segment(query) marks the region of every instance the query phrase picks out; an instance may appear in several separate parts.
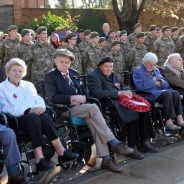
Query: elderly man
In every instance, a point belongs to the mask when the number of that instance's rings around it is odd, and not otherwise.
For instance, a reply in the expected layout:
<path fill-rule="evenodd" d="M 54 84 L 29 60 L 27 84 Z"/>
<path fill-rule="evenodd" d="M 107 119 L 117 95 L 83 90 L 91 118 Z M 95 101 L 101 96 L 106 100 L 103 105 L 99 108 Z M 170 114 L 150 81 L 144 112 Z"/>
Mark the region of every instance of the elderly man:
<path fill-rule="evenodd" d="M 162 104 L 163 106 L 163 115 L 166 120 L 166 129 L 169 130 L 173 131 L 181 129 L 181 127 L 184 127 L 184 121 L 182 117 L 182 113 L 183 115 L 182 109 L 180 95 L 177 91 L 170 89 L 169 90 L 169 85 L 168 83 L 163 77 L 160 73 L 160 72 L 156 67 L 158 60 L 157 56 L 153 53 L 150 52 L 145 55 L 143 59 L 143 63 L 137 68 L 133 71 L 133 80 L 135 85 L 138 90 L 146 91 L 152 93 L 156 101 Z M 173 122 L 172 118 L 176 118 L 176 121 L 177 125 Z"/>
<path fill-rule="evenodd" d="M 97 148 L 97 157 L 102 157 L 102 168 L 110 170 L 114 172 L 121 172 L 122 169 L 117 166 L 111 159 L 109 155 L 108 142 L 111 146 L 112 152 L 116 152 L 120 154 L 129 154 L 133 152 L 133 150 L 127 146 L 123 145 L 116 139 L 111 131 L 108 127 L 98 107 L 94 104 L 90 104 L 86 103 L 87 101 L 87 95 L 82 85 L 81 84 L 80 77 L 78 72 L 70 68 L 71 63 L 74 59 L 74 55 L 68 50 L 64 49 L 60 49 L 55 52 L 55 64 L 56 68 L 45 75 L 45 91 L 48 98 L 50 102 L 60 104 L 65 104 L 70 106 L 70 111 L 71 115 L 77 116 L 85 120 L 90 130 L 95 143 Z"/>
<path fill-rule="evenodd" d="M 165 63 L 164 64 L 164 76 L 167 80 L 171 86 L 176 87 L 178 89 L 180 93 L 184 95 L 184 73 L 183 64 L 183 60 L 179 53 L 175 53 L 170 55 L 169 55 Z"/>
<path fill-rule="evenodd" d="M 147 151 L 152 152 L 156 152 L 159 150 L 150 144 L 149 140 L 151 137 L 152 130 L 150 124 L 147 120 L 149 119 L 148 114 L 142 114 L 140 118 L 141 119 L 139 119 L 139 115 L 136 111 L 130 110 L 120 105 L 117 100 L 120 95 L 123 94 L 129 98 L 131 98 L 132 94 L 132 92 L 128 90 L 123 90 L 123 86 L 115 73 L 113 73 L 113 60 L 109 57 L 105 57 L 99 62 L 98 67 L 92 71 L 88 74 L 88 80 L 89 90 L 91 94 L 95 97 L 100 99 L 105 98 L 109 98 L 113 99 L 114 108 L 119 116 L 121 124 L 126 126 L 126 132 L 128 140 L 128 145 L 134 149 L 134 153 L 131 156 L 134 158 L 139 159 L 143 159 L 144 155 L 140 152 L 138 151 L 137 146 L 141 143 Z M 139 122 L 138 119 L 140 120 Z"/>
<path fill-rule="evenodd" d="M 108 23 L 104 23 L 102 27 L 102 31 L 103 31 L 100 35 L 100 37 L 105 37 L 106 39 L 106 41 L 109 37 L 108 32 L 109 34 L 110 28 L 110 27 Z"/>

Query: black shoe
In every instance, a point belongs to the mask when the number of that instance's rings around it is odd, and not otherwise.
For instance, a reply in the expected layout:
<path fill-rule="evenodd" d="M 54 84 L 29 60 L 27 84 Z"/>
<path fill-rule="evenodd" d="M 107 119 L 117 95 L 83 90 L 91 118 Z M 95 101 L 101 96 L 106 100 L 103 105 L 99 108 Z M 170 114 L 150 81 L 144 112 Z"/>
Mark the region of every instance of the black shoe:
<path fill-rule="evenodd" d="M 109 160 L 102 160 L 101 168 L 109 170 L 116 173 L 120 173 L 124 170 L 120 167 L 116 165 L 118 164 L 115 164 L 111 159 Z"/>
<path fill-rule="evenodd" d="M 25 179 L 23 175 L 21 174 L 17 174 L 17 175 L 9 177 L 8 178 L 8 183 L 6 184 L 23 184 L 25 181 Z"/>
<path fill-rule="evenodd" d="M 145 151 L 153 153 L 157 153 L 159 150 L 159 148 L 155 146 L 149 141 L 145 141 L 143 145 Z"/>
<path fill-rule="evenodd" d="M 52 168 L 53 168 L 53 164 L 50 162 L 51 161 L 46 158 L 41 158 L 40 160 L 36 165 L 36 171 L 46 171 Z"/>
<path fill-rule="evenodd" d="M 70 151 L 66 150 L 65 149 L 64 154 L 63 156 L 58 156 L 58 163 L 70 161 L 75 160 L 79 158 L 79 154 L 78 153 L 74 153 Z"/>
<path fill-rule="evenodd" d="M 137 147 L 132 148 L 134 149 L 134 152 L 129 156 L 132 158 L 140 160 L 144 159 L 144 155 L 140 152 L 139 151 L 137 148 Z"/>

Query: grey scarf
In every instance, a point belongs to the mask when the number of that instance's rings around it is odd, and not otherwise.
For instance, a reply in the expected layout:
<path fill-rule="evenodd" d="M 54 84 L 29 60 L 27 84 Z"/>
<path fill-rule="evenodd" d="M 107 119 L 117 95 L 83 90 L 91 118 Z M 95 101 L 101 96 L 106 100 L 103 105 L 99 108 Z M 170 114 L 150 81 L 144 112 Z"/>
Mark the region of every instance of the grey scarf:
<path fill-rule="evenodd" d="M 175 74 L 180 78 L 181 78 L 181 72 L 184 70 L 179 70 L 175 68 L 171 65 L 168 63 L 164 65 L 166 66 L 164 67 L 167 67 L 171 72 Z"/>

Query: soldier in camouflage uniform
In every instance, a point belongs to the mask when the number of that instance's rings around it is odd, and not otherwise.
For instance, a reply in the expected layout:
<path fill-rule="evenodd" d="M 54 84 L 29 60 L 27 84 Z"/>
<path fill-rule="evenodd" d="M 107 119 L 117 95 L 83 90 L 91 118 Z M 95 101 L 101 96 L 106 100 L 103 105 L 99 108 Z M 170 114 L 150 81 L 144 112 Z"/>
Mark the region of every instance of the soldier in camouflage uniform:
<path fill-rule="evenodd" d="M 14 50 L 13 57 L 20 58 L 25 61 L 26 64 L 28 68 L 27 71 L 27 77 L 26 75 L 25 79 L 31 81 L 31 70 L 33 59 L 33 55 L 32 48 L 33 44 L 32 40 L 31 31 L 28 29 L 24 29 L 21 34 L 22 37 L 22 41 L 16 46 Z"/>
<path fill-rule="evenodd" d="M 99 43 L 100 51 L 103 57 L 106 57 L 109 51 L 109 49 L 107 47 L 107 41 L 105 37 L 100 37 L 99 41 L 98 45 Z"/>
<path fill-rule="evenodd" d="M 115 37 L 116 35 L 115 31 L 111 29 L 108 34 L 109 38 L 108 37 L 107 44 L 108 52 L 112 51 L 111 50 L 112 42 L 115 41 Z"/>
<path fill-rule="evenodd" d="M 143 32 L 136 34 L 136 41 L 135 45 L 130 51 L 128 57 L 128 62 L 126 64 L 128 70 L 131 71 L 141 64 L 142 62 L 142 60 L 144 56 L 147 52 L 146 46 L 144 44 L 144 34 Z"/>
<path fill-rule="evenodd" d="M 71 64 L 71 68 L 75 69 L 76 70 L 81 74 L 82 72 L 82 66 L 81 55 L 79 50 L 77 46 L 76 47 L 77 41 L 77 35 L 75 33 L 72 33 L 68 34 L 66 38 L 66 43 L 67 41 L 68 45 L 67 49 L 73 53 L 75 57 L 75 59 Z"/>
<path fill-rule="evenodd" d="M 179 34 L 179 28 L 177 27 L 173 27 L 171 30 L 171 34 L 170 38 L 174 41 L 175 45 L 175 48 L 178 40 Z"/>
<path fill-rule="evenodd" d="M 170 27 L 166 26 L 165 25 L 162 29 L 162 37 L 159 39 L 154 43 L 153 52 L 157 53 L 158 61 L 157 65 L 162 67 L 168 56 L 173 53 L 174 49 L 175 49 L 175 45 L 173 40 L 169 37 L 170 35 Z"/>
<path fill-rule="evenodd" d="M 122 73 L 125 68 L 125 60 L 123 55 L 121 51 L 121 45 L 120 47 L 121 42 L 117 41 L 113 41 L 112 43 L 112 47 L 111 51 L 106 55 L 112 58 L 114 64 L 113 65 L 113 72 L 119 75 L 120 74 Z"/>
<path fill-rule="evenodd" d="M 178 40 L 178 41 L 176 45 L 175 52 L 180 53 L 181 56 L 184 61 L 184 35 L 183 35 L 179 37 Z"/>
<path fill-rule="evenodd" d="M 125 61 L 126 64 L 128 57 L 128 55 L 129 54 L 131 47 L 130 49 L 130 44 L 128 40 L 127 33 L 128 32 L 124 30 L 120 32 L 120 40 L 121 44 L 120 42 L 121 47 L 121 51 L 124 57 Z"/>
<path fill-rule="evenodd" d="M 151 25 L 149 28 L 149 32 L 147 36 L 145 37 L 144 44 L 145 45 L 148 52 L 149 52 L 153 51 L 153 46 L 156 40 L 157 40 L 156 31 L 156 25 Z"/>
<path fill-rule="evenodd" d="M 134 32 L 129 35 L 128 38 L 130 45 L 131 48 L 133 48 L 135 44 L 136 40 L 136 35 L 142 31 L 142 25 L 139 23 L 138 23 L 134 25 Z"/>
<path fill-rule="evenodd" d="M 53 68 L 54 63 L 53 62 L 55 50 L 53 46 L 47 42 L 47 28 L 43 26 L 42 26 L 38 28 L 36 32 L 38 40 L 33 44 L 32 49 L 33 55 L 32 74 L 32 80 L 33 82 L 36 86 L 39 93 L 40 94 L 42 94 L 42 85 L 41 81 L 43 80 L 44 76 L 49 70 Z"/>
<path fill-rule="evenodd" d="M 16 25 L 12 25 L 10 26 L 9 26 L 7 30 L 9 35 L 8 37 L 3 40 L 0 44 L 0 54 L 1 66 L 3 66 L 4 67 L 7 62 L 13 57 L 12 55 L 15 47 L 19 42 L 18 38 L 17 37 L 18 33 L 18 29 Z"/>
<path fill-rule="evenodd" d="M 96 32 L 91 32 L 90 36 L 90 40 L 89 43 L 84 52 L 83 69 L 83 73 L 86 73 L 91 70 L 95 68 L 100 60 L 102 56 L 98 43 L 99 41 L 99 34 Z"/>

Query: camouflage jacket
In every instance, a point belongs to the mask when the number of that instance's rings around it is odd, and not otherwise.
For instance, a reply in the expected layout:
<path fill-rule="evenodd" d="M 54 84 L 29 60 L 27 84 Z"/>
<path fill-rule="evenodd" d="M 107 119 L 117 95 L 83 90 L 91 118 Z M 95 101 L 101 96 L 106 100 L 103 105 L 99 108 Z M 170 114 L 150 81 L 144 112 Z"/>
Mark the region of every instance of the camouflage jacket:
<path fill-rule="evenodd" d="M 102 48 L 103 47 L 100 47 L 100 51 L 102 55 L 102 57 L 108 56 L 107 55 L 109 51 L 110 50 L 106 47 Z"/>
<path fill-rule="evenodd" d="M 155 42 L 157 39 L 157 37 L 156 36 L 152 36 L 150 33 L 145 37 L 144 44 L 145 45 L 148 52 L 153 51 L 153 46 Z"/>
<path fill-rule="evenodd" d="M 130 47 L 130 43 L 127 41 L 121 41 L 121 51 L 124 57 L 125 61 L 126 62 L 128 58 L 128 54 L 129 54 L 131 48 Z"/>
<path fill-rule="evenodd" d="M 168 56 L 168 55 L 172 54 L 175 48 L 175 46 L 174 41 L 170 38 L 165 39 L 163 36 L 157 40 L 154 44 L 153 51 L 154 52 L 157 54 L 158 59 L 158 63 L 156 63 L 160 66 L 164 66 L 163 65 L 166 60 Z"/>
<path fill-rule="evenodd" d="M 133 48 L 135 44 L 136 38 L 136 33 L 134 32 L 132 33 L 128 36 L 128 40 L 130 44 L 130 47 Z"/>
<path fill-rule="evenodd" d="M 176 45 L 175 52 L 180 53 L 180 54 L 184 61 L 184 35 L 181 36 L 180 37 L 179 36 L 178 41 Z"/>

